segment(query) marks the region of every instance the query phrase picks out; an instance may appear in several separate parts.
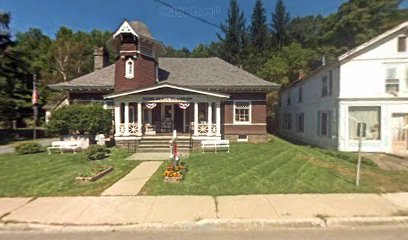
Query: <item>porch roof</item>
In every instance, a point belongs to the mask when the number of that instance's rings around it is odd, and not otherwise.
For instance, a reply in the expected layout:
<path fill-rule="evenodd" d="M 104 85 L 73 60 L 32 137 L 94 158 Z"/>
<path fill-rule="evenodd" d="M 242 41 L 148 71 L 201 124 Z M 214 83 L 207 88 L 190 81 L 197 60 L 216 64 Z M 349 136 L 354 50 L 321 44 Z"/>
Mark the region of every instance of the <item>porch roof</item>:
<path fill-rule="evenodd" d="M 227 99 L 231 96 L 230 95 L 213 92 L 194 89 L 192 88 L 184 87 L 172 84 L 164 83 L 163 84 L 159 84 L 154 86 L 133 90 L 121 92 L 109 94 L 104 96 L 105 99 L 111 99 L 115 98 L 134 94 L 147 93 L 147 92 L 159 89 L 168 88 L 176 90 L 179 90 L 191 93 L 200 94 L 215 97 Z"/>

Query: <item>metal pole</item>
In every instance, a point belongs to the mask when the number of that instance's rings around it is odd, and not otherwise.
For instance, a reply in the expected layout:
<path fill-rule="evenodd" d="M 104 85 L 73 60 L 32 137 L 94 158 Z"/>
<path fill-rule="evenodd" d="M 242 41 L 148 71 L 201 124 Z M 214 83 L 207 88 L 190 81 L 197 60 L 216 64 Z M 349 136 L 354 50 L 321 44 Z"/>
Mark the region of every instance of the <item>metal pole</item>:
<path fill-rule="evenodd" d="M 362 138 L 360 135 L 359 139 L 358 148 L 358 154 L 357 169 L 356 182 L 356 186 L 359 186 L 360 178 L 360 174 L 361 158 L 361 152 L 362 142 Z"/>
<path fill-rule="evenodd" d="M 36 139 L 37 137 L 36 125 L 37 123 L 38 110 L 37 106 L 36 99 L 33 98 L 33 139 Z M 37 83 L 36 74 L 34 74 L 33 77 L 33 91 L 37 91 L 37 87 L 36 85 Z M 37 96 L 32 95 L 35 97 Z"/>

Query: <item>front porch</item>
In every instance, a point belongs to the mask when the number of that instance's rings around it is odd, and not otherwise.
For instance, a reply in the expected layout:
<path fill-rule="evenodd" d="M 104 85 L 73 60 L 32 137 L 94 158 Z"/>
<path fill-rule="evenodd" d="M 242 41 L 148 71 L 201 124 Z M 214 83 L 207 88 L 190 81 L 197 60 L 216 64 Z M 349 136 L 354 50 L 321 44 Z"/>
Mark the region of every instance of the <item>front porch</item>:
<path fill-rule="evenodd" d="M 229 95 L 176 86 L 168 84 L 163 84 L 132 91 L 110 94 L 104 98 L 114 99 L 114 116 L 115 136 L 116 140 L 126 140 L 139 139 L 145 135 L 171 135 L 175 129 L 178 134 L 187 134 L 197 139 L 202 139 L 210 137 L 221 137 L 222 118 L 221 113 L 221 102 L 229 98 Z"/>
<path fill-rule="evenodd" d="M 194 136 L 211 136 L 221 137 L 221 111 L 220 102 L 181 102 L 177 103 L 173 102 L 151 102 L 115 101 L 114 114 L 115 137 L 140 137 L 144 135 L 161 135 L 172 134 L 174 129 L 178 133 L 191 134 Z"/>

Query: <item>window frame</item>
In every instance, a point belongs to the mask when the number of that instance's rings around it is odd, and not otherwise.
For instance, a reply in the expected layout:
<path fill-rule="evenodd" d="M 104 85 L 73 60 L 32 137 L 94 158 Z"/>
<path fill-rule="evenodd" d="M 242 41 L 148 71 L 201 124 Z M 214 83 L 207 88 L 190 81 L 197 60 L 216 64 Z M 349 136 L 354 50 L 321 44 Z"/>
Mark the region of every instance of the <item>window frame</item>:
<path fill-rule="evenodd" d="M 385 92 L 388 93 L 396 93 L 400 92 L 400 80 L 398 76 L 398 67 L 396 66 L 387 66 L 385 70 L 385 84 L 384 82 Z M 398 91 L 392 91 L 388 90 L 388 86 L 395 86 L 396 84 L 397 90 Z M 393 70 L 395 76 L 389 76 L 389 71 Z"/>
<path fill-rule="evenodd" d="M 382 114 L 383 110 L 381 106 L 374 106 L 376 105 L 369 106 L 363 105 L 365 106 L 355 105 L 351 106 L 348 106 L 347 111 L 347 133 L 346 139 L 349 141 L 358 141 L 358 138 L 351 138 L 350 123 L 350 113 L 353 109 L 354 111 L 357 109 L 362 109 L 364 110 L 372 108 L 373 109 L 375 108 L 378 112 L 378 123 L 379 127 L 378 132 L 378 139 L 370 139 L 364 138 L 364 141 L 370 141 L 377 142 L 382 141 L 383 128 L 382 123 Z"/>
<path fill-rule="evenodd" d="M 286 130 L 291 131 L 292 127 L 291 128 L 292 124 L 292 114 L 290 113 L 285 113 L 283 116 L 283 128 Z"/>
<path fill-rule="evenodd" d="M 298 91 L 298 103 L 303 103 L 303 87 L 301 86 L 299 86 Z"/>
<path fill-rule="evenodd" d="M 135 76 L 135 62 L 132 58 L 128 58 L 125 62 L 125 78 L 128 79 L 133 79 Z M 130 67 L 127 66 L 129 66 L 129 62 L 130 64 L 131 62 L 132 72 L 133 73 L 129 74 L 129 71 L 128 71 Z"/>
<path fill-rule="evenodd" d="M 252 124 L 252 101 L 248 100 L 237 100 L 233 101 L 233 124 L 236 125 L 248 125 Z M 248 117 L 249 121 L 236 121 L 236 103 L 239 102 L 243 102 L 248 103 Z"/>
<path fill-rule="evenodd" d="M 304 126 L 305 116 L 304 118 L 305 114 L 303 113 L 296 113 L 296 132 L 301 133 L 305 132 L 304 131 Z M 300 115 L 302 120 L 303 121 L 298 121 L 300 120 Z"/>

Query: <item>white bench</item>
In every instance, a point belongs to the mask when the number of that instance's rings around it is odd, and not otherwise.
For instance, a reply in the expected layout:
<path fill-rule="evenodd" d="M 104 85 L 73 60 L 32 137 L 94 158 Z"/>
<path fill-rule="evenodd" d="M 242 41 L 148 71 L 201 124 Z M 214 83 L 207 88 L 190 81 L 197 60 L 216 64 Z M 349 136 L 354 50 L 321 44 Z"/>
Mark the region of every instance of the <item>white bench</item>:
<path fill-rule="evenodd" d="M 215 150 L 215 153 L 217 153 L 217 150 L 218 148 L 227 149 L 228 154 L 230 151 L 230 144 L 229 140 L 203 140 L 201 143 L 202 153 L 204 153 L 206 148 L 210 148 Z"/>
<path fill-rule="evenodd" d="M 74 154 L 76 154 L 76 150 L 81 149 L 81 146 L 82 142 L 80 141 L 54 141 L 56 142 L 52 142 L 52 146 L 47 148 L 48 154 L 51 154 L 51 150 L 59 150 L 62 155 L 64 150 L 69 150 L 73 151 Z"/>

